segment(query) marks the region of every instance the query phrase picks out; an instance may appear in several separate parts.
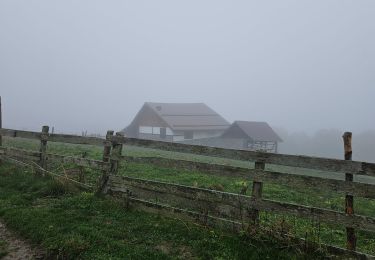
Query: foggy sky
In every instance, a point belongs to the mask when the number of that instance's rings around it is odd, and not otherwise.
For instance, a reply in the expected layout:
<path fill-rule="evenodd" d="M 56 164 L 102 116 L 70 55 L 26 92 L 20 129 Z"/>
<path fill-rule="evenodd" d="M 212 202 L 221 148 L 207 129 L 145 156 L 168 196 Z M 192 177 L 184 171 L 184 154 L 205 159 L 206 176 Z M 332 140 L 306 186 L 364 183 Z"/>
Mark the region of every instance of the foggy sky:
<path fill-rule="evenodd" d="M 45 123 L 62 132 L 78 132 L 85 130 L 96 133 L 111 129 L 118 130 L 127 126 L 145 101 L 164 102 L 204 102 L 230 121 L 237 120 L 259 120 L 293 131 L 311 132 L 322 128 L 358 131 L 375 129 L 375 1 L 371 0 L 257 1 L 191 1 L 139 1 L 82 1 L 34 1 L 0 0 L 0 94 L 3 100 L 3 126 L 9 128 L 40 130 Z"/>

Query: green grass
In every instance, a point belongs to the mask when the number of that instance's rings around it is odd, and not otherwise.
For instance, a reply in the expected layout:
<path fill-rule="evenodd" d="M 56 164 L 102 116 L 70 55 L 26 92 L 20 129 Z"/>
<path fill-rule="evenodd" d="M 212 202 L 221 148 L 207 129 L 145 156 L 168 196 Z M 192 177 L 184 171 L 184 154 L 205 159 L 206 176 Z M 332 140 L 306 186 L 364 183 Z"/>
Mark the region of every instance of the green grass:
<path fill-rule="evenodd" d="M 125 210 L 121 203 L 95 196 L 89 193 L 82 193 L 68 185 L 59 183 L 47 177 L 40 177 L 11 165 L 5 164 L 0 169 L 0 216 L 8 226 L 24 237 L 48 250 L 51 257 L 57 257 L 68 259 L 169 259 L 187 258 L 208 259 L 294 259 L 304 258 L 303 254 L 285 245 L 280 245 L 264 238 L 260 239 L 251 238 L 244 235 L 231 235 L 219 230 L 203 228 L 192 223 L 186 223 L 180 220 L 133 210 Z"/>
<path fill-rule="evenodd" d="M 0 259 L 5 256 L 7 255 L 6 243 L 5 240 L 4 240 L 0 238 Z"/>
<path fill-rule="evenodd" d="M 120 174 L 132 177 L 156 180 L 204 188 L 214 188 L 218 185 L 226 191 L 235 193 L 239 193 L 244 184 L 248 186 L 247 195 L 250 195 L 252 182 L 248 180 L 233 178 L 207 175 L 200 172 L 169 168 L 158 167 L 150 164 L 130 163 L 122 163 L 120 170 Z M 324 242 L 328 244 L 345 247 L 345 228 L 340 226 L 323 224 L 311 219 L 306 219 L 298 218 L 286 215 L 279 215 L 263 213 L 261 214 L 262 225 L 271 227 L 283 220 L 287 223 L 289 233 L 299 237 L 307 237 L 311 240 Z M 287 187 L 279 185 L 265 184 L 263 190 L 263 197 L 269 199 L 305 205 L 331 209 L 339 211 L 344 211 L 345 199 L 345 195 L 327 191 L 319 191 L 303 188 L 299 189 L 297 188 L 291 189 Z M 375 254 L 375 234 L 361 231 L 357 233 L 358 238 L 357 245 L 359 250 L 368 253 Z M 361 198 L 355 198 L 355 208 L 357 213 L 369 216 L 375 216 L 375 200 L 369 200 Z"/>
<path fill-rule="evenodd" d="M 208 175 L 198 171 L 192 171 L 175 168 L 168 168 L 156 166 L 150 164 L 121 162 L 119 173 L 127 176 L 161 181 L 205 188 L 213 187 L 219 184 L 226 192 L 239 193 L 244 185 L 248 186 L 247 195 L 250 195 L 252 183 L 250 179 L 246 179 Z M 304 187 L 293 187 L 293 189 L 284 186 L 265 183 L 263 191 L 263 197 L 269 199 L 276 199 L 280 201 L 289 202 L 312 206 L 337 210 L 344 210 L 344 206 L 345 194 L 341 194 L 336 192 L 324 191 L 316 191 L 319 189 L 311 189 Z M 375 215 L 375 200 L 369 200 L 361 198 L 356 198 L 356 213 L 366 215 Z"/>
<path fill-rule="evenodd" d="M 243 185 L 249 186 L 247 194 L 251 193 L 251 180 L 247 179 L 229 178 L 209 175 L 196 171 L 190 171 L 179 169 L 158 167 L 150 164 L 132 163 L 121 163 L 119 174 L 127 175 L 127 176 L 161 181 L 205 188 L 215 188 L 219 186 L 225 191 L 237 193 L 242 189 Z M 311 189 L 290 187 L 265 183 L 263 194 L 264 198 L 316 207 L 331 209 L 344 212 L 345 203 L 345 194 L 316 189 Z M 345 247 L 345 228 L 340 226 L 323 224 L 311 219 L 304 219 L 280 215 L 262 213 L 262 225 L 274 227 L 275 223 L 285 222 L 289 232 L 299 237 L 304 237 L 308 236 L 311 240 L 324 242 L 330 244 Z M 125 146 L 122 154 L 133 156 L 151 156 L 207 162 L 245 167 L 253 167 L 253 163 L 241 161 L 179 153 L 175 153 L 157 150 Z M 102 147 L 49 143 L 48 151 L 55 153 L 78 156 L 83 153 L 87 154 L 89 158 L 100 159 L 102 155 Z M 337 173 L 330 173 L 305 169 L 280 166 L 276 165 L 267 165 L 267 169 L 271 170 L 296 174 L 303 174 L 315 176 L 325 176 L 337 179 L 343 179 L 343 174 Z M 359 250 L 371 254 L 375 254 L 375 234 L 361 231 L 357 233 L 358 240 L 357 245 Z M 360 214 L 368 216 L 375 216 L 375 200 L 369 200 L 355 197 L 355 208 L 356 214 Z M 5 145 L 22 148 L 37 149 L 39 145 L 38 142 L 14 138 L 5 140 Z M 87 176 L 92 183 L 100 176 L 100 172 L 87 170 Z"/>

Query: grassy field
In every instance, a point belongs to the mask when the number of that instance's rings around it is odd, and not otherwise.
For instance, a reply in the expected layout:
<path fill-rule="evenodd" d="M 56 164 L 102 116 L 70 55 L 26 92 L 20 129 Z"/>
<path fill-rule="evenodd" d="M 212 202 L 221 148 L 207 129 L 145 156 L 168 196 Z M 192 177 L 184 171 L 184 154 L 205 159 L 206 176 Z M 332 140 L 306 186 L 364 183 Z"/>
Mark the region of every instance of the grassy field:
<path fill-rule="evenodd" d="M 251 180 L 210 176 L 200 172 L 188 171 L 180 169 L 157 167 L 149 164 L 131 163 L 122 163 L 120 169 L 120 174 L 140 178 L 156 180 L 206 188 L 215 188 L 219 186 L 225 191 L 237 193 L 246 185 L 251 186 Z M 261 220 L 263 225 L 272 227 L 277 223 L 287 223 L 286 228 L 289 233 L 301 237 L 306 237 L 313 241 L 320 241 L 342 247 L 345 247 L 345 228 L 340 226 L 326 225 L 318 222 L 312 219 L 304 219 L 287 216 L 262 213 Z M 345 201 L 345 194 L 341 194 L 318 189 L 292 188 L 284 186 L 265 184 L 263 194 L 265 198 L 305 205 L 344 211 Z M 191 160 L 247 167 L 253 167 L 253 163 L 226 159 L 176 153 L 133 147 L 124 147 L 123 154 L 131 156 L 157 156 L 170 158 Z M 79 155 L 86 153 L 89 158 L 100 159 L 102 155 L 102 148 L 98 147 L 64 144 L 49 143 L 49 152 L 70 155 Z M 276 171 L 310 175 L 315 176 L 326 176 L 339 179 L 343 179 L 343 174 L 321 172 L 317 171 L 272 165 L 267 165 L 268 169 Z M 357 233 L 358 239 L 357 245 L 360 251 L 375 254 L 375 234 L 361 231 Z M 361 198 L 355 198 L 355 210 L 357 214 L 361 214 L 369 216 L 375 216 L 375 200 L 369 200 Z M 6 139 L 5 145 L 36 150 L 38 149 L 38 142 L 31 141 L 27 141 L 20 139 Z M 99 172 L 87 170 L 87 174 L 91 180 L 95 180 L 100 174 Z M 252 189 L 249 187 L 248 195 Z"/>
<path fill-rule="evenodd" d="M 66 259 L 182 259 L 190 258 L 203 259 L 297 259 L 306 257 L 302 253 L 290 247 L 270 241 L 263 237 L 250 237 L 243 235 L 231 235 L 215 229 L 209 229 L 190 223 L 186 223 L 179 219 L 175 219 L 133 210 L 125 210 L 121 203 L 95 196 L 90 193 L 83 193 L 68 185 L 54 181 L 48 177 L 43 178 L 9 164 L 4 164 L 0 169 L 0 216 L 10 228 L 26 238 L 48 250 L 50 256 Z M 0 253 L 5 254 L 5 250 L 0 241 Z M 318 254 L 313 257 L 323 256 Z"/>

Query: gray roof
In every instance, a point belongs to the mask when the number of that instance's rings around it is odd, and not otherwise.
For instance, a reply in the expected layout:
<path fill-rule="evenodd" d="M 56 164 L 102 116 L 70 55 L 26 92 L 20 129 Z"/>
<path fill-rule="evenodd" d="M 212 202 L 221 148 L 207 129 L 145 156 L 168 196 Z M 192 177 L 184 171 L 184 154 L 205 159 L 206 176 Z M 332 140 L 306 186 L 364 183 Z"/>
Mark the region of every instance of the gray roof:
<path fill-rule="evenodd" d="M 233 126 L 237 125 L 247 136 L 255 141 L 275 141 L 282 142 L 282 140 L 266 122 L 244 121 L 235 121 L 232 126 Z M 229 128 L 228 131 L 230 130 Z"/>
<path fill-rule="evenodd" d="M 146 104 L 154 111 L 174 130 L 224 130 L 228 128 L 230 124 L 221 116 L 213 110 L 203 103 L 159 103 L 147 102 Z"/>

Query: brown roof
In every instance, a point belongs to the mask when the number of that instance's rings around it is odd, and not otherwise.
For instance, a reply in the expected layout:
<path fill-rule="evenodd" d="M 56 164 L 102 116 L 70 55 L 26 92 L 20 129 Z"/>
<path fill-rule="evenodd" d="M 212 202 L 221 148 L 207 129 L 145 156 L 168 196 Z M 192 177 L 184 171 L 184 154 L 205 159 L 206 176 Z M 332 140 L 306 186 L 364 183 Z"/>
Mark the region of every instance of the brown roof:
<path fill-rule="evenodd" d="M 154 111 L 174 130 L 224 130 L 228 128 L 230 124 L 221 116 L 213 110 L 203 103 L 158 103 L 148 102 L 144 104 L 149 106 Z"/>
<path fill-rule="evenodd" d="M 230 128 L 223 133 L 223 137 L 229 137 L 234 130 L 234 128 L 238 128 L 248 137 L 255 141 L 275 141 L 282 142 L 282 140 L 266 122 L 243 121 L 242 121 L 235 121 Z"/>

